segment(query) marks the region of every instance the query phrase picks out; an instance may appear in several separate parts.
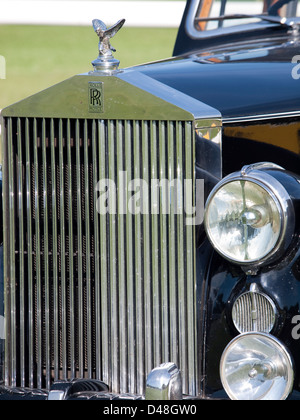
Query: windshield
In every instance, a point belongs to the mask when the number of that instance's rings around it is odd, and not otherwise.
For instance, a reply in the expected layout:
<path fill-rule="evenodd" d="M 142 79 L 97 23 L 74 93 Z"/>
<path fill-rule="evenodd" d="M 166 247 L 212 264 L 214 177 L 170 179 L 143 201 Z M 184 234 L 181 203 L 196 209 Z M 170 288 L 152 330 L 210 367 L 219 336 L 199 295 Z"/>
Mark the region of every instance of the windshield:
<path fill-rule="evenodd" d="M 209 30 L 236 25 L 246 24 L 261 20 L 255 16 L 263 16 L 267 20 L 293 17 L 300 15 L 300 10 L 298 13 L 298 0 L 254 0 L 250 1 L 238 0 L 200 0 L 194 21 L 196 29 L 199 31 Z"/>

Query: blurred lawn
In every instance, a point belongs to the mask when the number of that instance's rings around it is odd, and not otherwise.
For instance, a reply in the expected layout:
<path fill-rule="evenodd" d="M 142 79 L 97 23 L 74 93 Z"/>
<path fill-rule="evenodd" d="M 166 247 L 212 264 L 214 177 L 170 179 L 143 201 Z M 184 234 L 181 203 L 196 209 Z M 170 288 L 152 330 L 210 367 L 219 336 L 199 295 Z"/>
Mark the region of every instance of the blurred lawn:
<path fill-rule="evenodd" d="M 0 54 L 6 58 L 6 80 L 0 79 L 0 109 L 76 74 L 88 72 L 93 69 L 90 63 L 97 57 L 98 38 L 91 27 L 32 26 L 20 26 L 0 25 Z M 123 68 L 142 63 L 171 57 L 178 29 L 136 28 L 125 28 L 112 40 L 112 44 L 117 50 L 115 57 L 119 59 Z"/>

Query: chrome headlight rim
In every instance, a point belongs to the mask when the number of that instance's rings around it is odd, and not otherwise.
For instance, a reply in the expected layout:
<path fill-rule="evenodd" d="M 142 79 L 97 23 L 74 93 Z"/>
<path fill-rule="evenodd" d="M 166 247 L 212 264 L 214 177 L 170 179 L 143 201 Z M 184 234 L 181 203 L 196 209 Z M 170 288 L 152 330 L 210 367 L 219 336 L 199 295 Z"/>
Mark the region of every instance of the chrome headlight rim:
<path fill-rule="evenodd" d="M 286 400 L 292 392 L 293 390 L 295 376 L 294 367 L 294 362 L 292 356 L 287 348 L 278 338 L 273 335 L 267 333 L 257 332 L 248 332 L 239 335 L 229 342 L 222 354 L 219 367 L 220 373 L 221 382 L 224 389 L 231 400 L 239 400 L 235 394 L 229 386 L 227 378 L 225 374 L 225 367 L 226 359 L 230 351 L 235 344 L 239 342 L 245 338 L 249 338 L 264 339 L 270 343 L 274 345 L 279 352 L 283 355 L 287 364 L 288 379 L 283 393 L 282 394 L 280 400 Z"/>
<path fill-rule="evenodd" d="M 208 197 L 205 208 L 204 219 L 204 224 L 207 235 L 214 248 L 219 254 L 230 262 L 245 267 L 258 267 L 263 265 L 272 263 L 283 255 L 287 250 L 293 238 L 295 230 L 295 215 L 293 202 L 290 195 L 282 183 L 271 174 L 270 170 L 275 170 L 285 172 L 284 168 L 274 164 L 264 163 L 246 166 L 239 172 L 232 173 L 219 182 L 213 189 Z M 255 259 L 244 261 L 233 258 L 220 249 L 219 245 L 214 239 L 210 233 L 208 218 L 209 210 L 211 202 L 219 191 L 230 183 L 245 181 L 251 182 L 264 190 L 271 198 L 277 207 L 280 217 L 280 233 L 277 241 L 274 247 L 267 254 Z"/>

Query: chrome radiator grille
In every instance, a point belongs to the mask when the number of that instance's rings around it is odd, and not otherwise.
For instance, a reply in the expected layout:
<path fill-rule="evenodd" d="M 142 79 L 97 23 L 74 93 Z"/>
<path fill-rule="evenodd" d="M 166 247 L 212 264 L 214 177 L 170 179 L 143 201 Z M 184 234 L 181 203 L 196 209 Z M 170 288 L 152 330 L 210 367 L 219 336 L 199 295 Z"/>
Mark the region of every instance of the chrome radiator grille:
<path fill-rule="evenodd" d="M 86 377 L 100 379 L 108 384 L 112 392 L 143 394 L 146 376 L 152 368 L 163 362 L 171 361 L 177 363 L 183 374 L 184 393 L 196 394 L 197 375 L 195 295 L 194 226 L 186 226 L 184 214 L 177 214 L 171 209 L 169 214 L 151 214 L 149 207 L 138 215 L 123 211 L 118 196 L 116 210 L 100 215 L 96 208 L 99 197 L 97 186 L 99 179 L 111 179 L 120 190 L 120 172 L 127 172 L 127 181 L 140 178 L 150 184 L 150 179 L 194 179 L 194 136 L 192 122 L 178 122 L 27 118 L 5 118 L 4 177 L 4 224 L 5 228 L 4 251 L 6 342 L 5 382 L 9 386 L 49 388 L 54 380 Z M 183 189 L 177 197 L 183 207 L 185 198 Z"/>

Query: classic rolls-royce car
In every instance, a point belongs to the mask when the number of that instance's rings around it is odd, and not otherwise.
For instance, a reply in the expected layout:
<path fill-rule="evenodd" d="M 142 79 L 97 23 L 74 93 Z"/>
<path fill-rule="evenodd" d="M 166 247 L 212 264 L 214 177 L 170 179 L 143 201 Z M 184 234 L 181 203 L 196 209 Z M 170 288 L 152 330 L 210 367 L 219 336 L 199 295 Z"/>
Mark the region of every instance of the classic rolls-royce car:
<path fill-rule="evenodd" d="M 3 164 L 3 235 L 0 308 L 1 372 L 0 399 L 141 399 L 156 400 L 189 399 L 298 399 L 300 388 L 300 26 L 296 0 L 241 2 L 202 0 L 187 0 L 172 58 L 123 70 L 111 44 L 112 36 L 121 37 L 124 19 L 109 27 L 99 19 L 94 20 L 95 41 L 99 41 L 98 56 L 84 74 L 77 75 L 2 110 Z"/>

